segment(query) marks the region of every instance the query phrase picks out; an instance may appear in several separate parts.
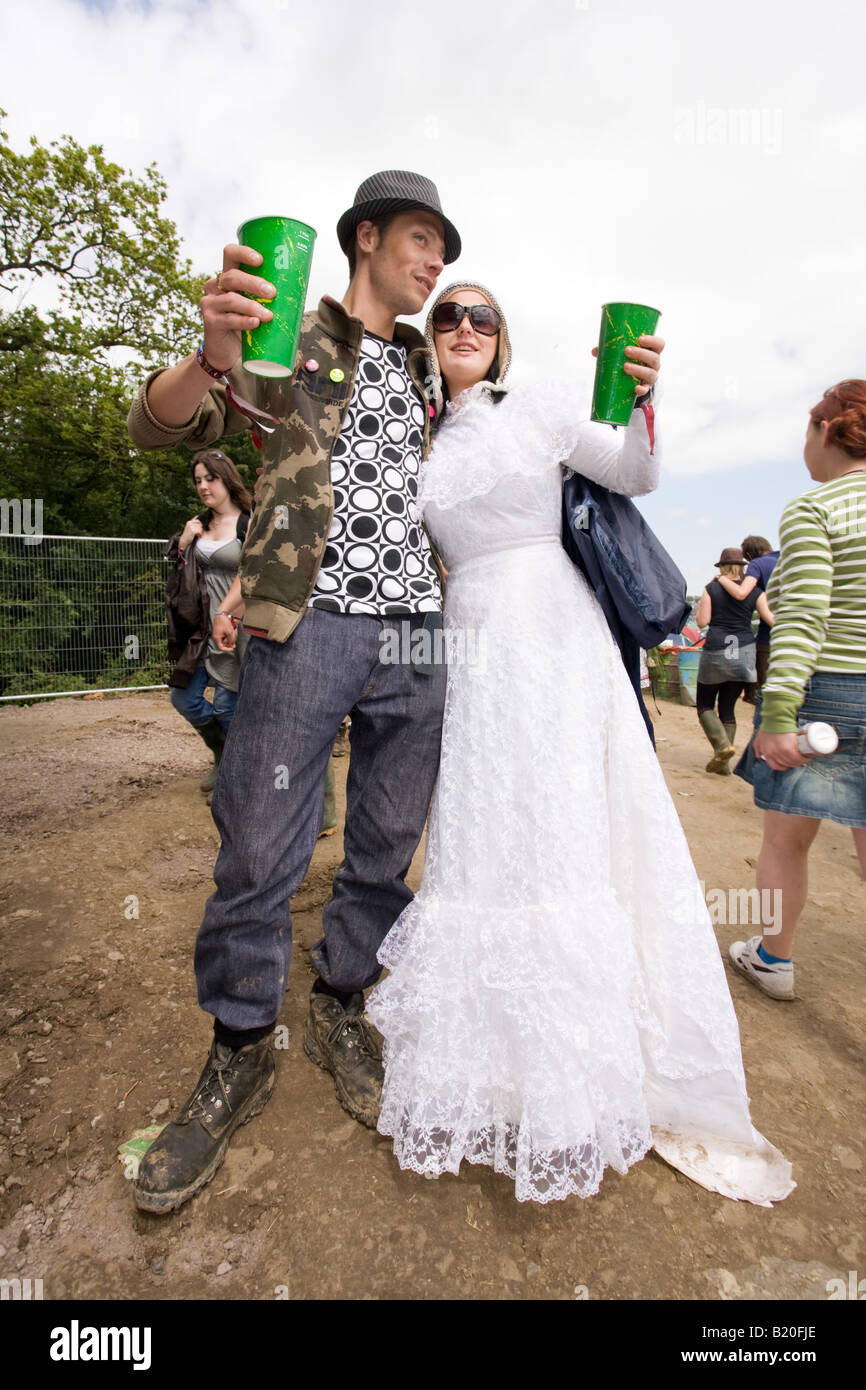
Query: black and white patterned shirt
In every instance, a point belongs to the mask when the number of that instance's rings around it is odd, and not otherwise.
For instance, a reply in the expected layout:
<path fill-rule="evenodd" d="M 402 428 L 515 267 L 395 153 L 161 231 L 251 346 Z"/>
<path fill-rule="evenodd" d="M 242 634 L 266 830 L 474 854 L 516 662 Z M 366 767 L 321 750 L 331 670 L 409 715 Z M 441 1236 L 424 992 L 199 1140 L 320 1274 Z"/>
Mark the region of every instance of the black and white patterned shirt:
<path fill-rule="evenodd" d="M 335 510 L 323 560 L 309 604 L 335 612 L 398 616 L 441 609 L 441 589 L 416 504 L 425 407 L 406 369 L 406 347 L 368 332 L 364 333 L 351 401 L 330 458 Z"/>

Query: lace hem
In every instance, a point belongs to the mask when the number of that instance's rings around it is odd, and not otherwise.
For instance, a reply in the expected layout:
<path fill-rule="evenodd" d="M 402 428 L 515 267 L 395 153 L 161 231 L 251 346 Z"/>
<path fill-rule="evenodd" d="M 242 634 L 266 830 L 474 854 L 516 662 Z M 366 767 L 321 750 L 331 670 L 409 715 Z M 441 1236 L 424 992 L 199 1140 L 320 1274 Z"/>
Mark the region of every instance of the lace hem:
<path fill-rule="evenodd" d="M 447 1172 L 457 1176 L 462 1161 L 490 1167 L 515 1183 L 515 1200 L 543 1204 L 576 1196 L 584 1199 L 597 1195 L 607 1167 L 623 1175 L 652 1148 L 663 1161 L 705 1189 L 730 1199 L 768 1208 L 785 1199 L 797 1186 L 791 1176 L 791 1164 L 755 1130 L 753 1145 L 737 1144 L 720 1137 L 647 1128 L 639 1121 L 619 1127 L 603 1148 L 595 1135 L 558 1149 L 539 1147 L 526 1137 L 520 1126 L 504 1121 L 468 1131 L 414 1123 L 393 1103 L 383 1108 L 377 1130 L 391 1138 L 400 1169 L 435 1179 Z"/>
<path fill-rule="evenodd" d="M 485 1165 L 514 1181 L 516 1201 L 544 1204 L 574 1195 L 586 1198 L 597 1194 L 607 1166 L 622 1174 L 645 1156 L 653 1142 L 645 1124 L 637 1122 L 631 1131 L 628 1126 L 620 1127 L 606 1151 L 600 1148 L 594 1135 L 581 1142 L 557 1149 L 536 1148 L 520 1126 L 505 1122 L 493 1123 L 463 1135 L 458 1131 L 412 1124 L 396 1107 L 383 1108 L 378 1127 L 380 1132 L 394 1138 L 394 1152 L 401 1169 L 436 1178 L 447 1172 L 457 1175 L 462 1159 L 474 1165 Z"/>
<path fill-rule="evenodd" d="M 617 1127 L 604 1146 L 594 1134 L 581 1142 L 554 1148 L 535 1145 L 520 1126 L 503 1120 L 461 1133 L 459 1129 L 414 1122 L 396 1103 L 384 1104 L 378 1125 L 379 1132 L 393 1139 L 393 1150 L 401 1169 L 436 1179 L 446 1172 L 458 1176 L 462 1161 L 489 1167 L 514 1182 L 516 1201 L 544 1204 L 574 1196 L 584 1199 L 597 1195 L 607 1167 L 623 1175 L 652 1149 L 664 1162 L 707 1190 L 728 1198 L 768 1208 L 788 1197 L 797 1185 L 791 1177 L 791 1163 L 755 1130 L 753 1144 L 738 1144 L 715 1135 L 685 1134 L 654 1127 L 650 1130 L 639 1121 Z"/>

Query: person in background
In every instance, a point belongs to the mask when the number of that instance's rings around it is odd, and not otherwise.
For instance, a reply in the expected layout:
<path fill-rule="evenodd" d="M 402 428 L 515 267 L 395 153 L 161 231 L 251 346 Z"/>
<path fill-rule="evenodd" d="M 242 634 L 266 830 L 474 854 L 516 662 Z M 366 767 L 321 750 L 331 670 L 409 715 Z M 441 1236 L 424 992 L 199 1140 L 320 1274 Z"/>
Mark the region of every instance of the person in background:
<path fill-rule="evenodd" d="M 211 792 L 237 700 L 239 673 L 245 638 L 230 652 L 218 645 L 212 628 L 223 602 L 236 577 L 252 500 L 232 460 L 219 449 L 208 449 L 195 454 L 189 468 L 205 510 L 188 521 L 182 531 L 170 541 L 167 557 L 174 567 L 169 579 L 166 601 L 169 626 L 169 651 L 175 663 L 169 680 L 173 707 L 194 727 L 213 755 L 213 765 L 200 784 L 202 791 Z M 213 704 L 204 697 L 208 684 L 214 685 Z"/>
<path fill-rule="evenodd" d="M 696 702 L 698 720 L 713 749 L 713 755 L 706 767 L 707 772 L 730 776 L 736 731 L 735 705 L 744 685 L 756 680 L 755 639 L 751 625 L 751 615 L 756 605 L 756 597 L 751 592 L 744 598 L 732 597 L 721 582 L 724 578 L 740 582 L 743 576 L 744 553 L 740 548 L 724 548 L 716 564 L 720 572 L 719 578 L 710 582 L 703 591 L 696 612 L 696 621 L 699 627 L 709 627 L 698 670 Z"/>
<path fill-rule="evenodd" d="M 733 942 L 728 951 L 734 966 L 773 999 L 794 999 L 793 938 L 808 892 L 808 853 L 823 818 L 851 827 L 862 873 L 866 874 L 866 381 L 852 379 L 828 389 L 809 415 L 803 459 L 817 486 L 788 504 L 780 522 L 780 558 L 766 594 L 774 620 L 769 669 L 755 716 L 755 733 L 735 773 L 753 786 L 755 804 L 764 810 L 764 837 L 755 875 L 758 890 L 782 894 L 781 928 L 774 906 L 774 921 L 749 940 Z M 798 748 L 797 728 L 814 721 L 832 724 L 839 738 L 837 752 L 807 757 Z"/>
<path fill-rule="evenodd" d="M 765 594 L 768 583 L 779 557 L 779 551 L 773 549 L 770 542 L 763 536 L 749 535 L 743 541 L 741 546 L 747 565 L 744 577 L 739 583 L 728 576 L 720 576 L 719 581 L 723 588 L 734 598 L 744 599 L 756 588 L 759 595 Z M 764 619 L 759 601 L 756 605 L 760 619 L 756 639 L 756 663 L 757 681 L 746 688 L 743 698 L 748 703 L 755 705 L 758 691 L 765 681 L 769 662 L 770 636 L 770 626 Z"/>

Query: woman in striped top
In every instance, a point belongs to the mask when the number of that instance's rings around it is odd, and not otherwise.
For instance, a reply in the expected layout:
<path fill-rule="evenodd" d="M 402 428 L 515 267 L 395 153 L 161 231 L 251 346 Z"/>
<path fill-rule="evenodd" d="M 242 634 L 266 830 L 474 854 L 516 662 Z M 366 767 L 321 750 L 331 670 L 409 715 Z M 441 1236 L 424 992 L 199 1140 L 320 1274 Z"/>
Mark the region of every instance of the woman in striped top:
<path fill-rule="evenodd" d="M 819 485 L 787 505 L 780 522 L 780 557 L 766 593 L 774 617 L 768 674 L 756 715 L 756 734 L 735 772 L 754 786 L 755 804 L 765 810 L 764 838 L 757 868 L 757 886 L 765 904 L 764 890 L 781 890 L 781 929 L 777 919 L 758 937 L 731 945 L 730 958 L 744 974 L 774 998 L 794 998 L 792 946 L 796 925 L 806 900 L 808 852 L 823 818 L 851 827 L 862 871 L 866 876 L 866 380 L 847 380 L 828 390 L 810 413 L 804 453 L 807 470 Z M 812 720 L 833 724 L 840 739 L 836 753 L 806 757 L 798 750 L 796 729 Z"/>

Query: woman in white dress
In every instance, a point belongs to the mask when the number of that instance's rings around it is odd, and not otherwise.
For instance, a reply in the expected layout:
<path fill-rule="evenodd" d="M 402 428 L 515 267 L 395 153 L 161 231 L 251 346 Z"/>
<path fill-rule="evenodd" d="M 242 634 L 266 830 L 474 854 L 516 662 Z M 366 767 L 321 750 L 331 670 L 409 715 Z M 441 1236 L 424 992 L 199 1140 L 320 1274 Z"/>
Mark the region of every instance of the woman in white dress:
<path fill-rule="evenodd" d="M 563 465 L 626 495 L 645 493 L 657 486 L 659 453 L 643 409 L 621 431 L 583 419 L 575 393 L 564 385 L 539 384 L 503 391 L 511 354 L 507 326 L 495 298 L 481 286 L 460 284 L 440 294 L 428 318 L 432 394 L 440 425 L 420 483 L 419 508 L 449 571 L 444 625 L 451 654 L 439 778 L 431 810 L 423 883 L 380 949 L 389 974 L 368 997 L 367 1012 L 384 1036 L 385 1079 L 378 1130 L 392 1136 L 399 1166 L 432 1175 L 457 1171 L 463 1158 L 512 1177 L 517 1199 L 541 1202 L 597 1192 L 607 1164 L 622 1174 L 651 1149 L 710 1189 L 767 1206 L 792 1190 L 790 1165 L 751 1125 L 736 1022 L 721 960 L 686 843 L 629 681 L 597 601 L 560 544 Z M 631 370 L 642 393 L 654 382 L 662 340 L 644 339 Z"/>

